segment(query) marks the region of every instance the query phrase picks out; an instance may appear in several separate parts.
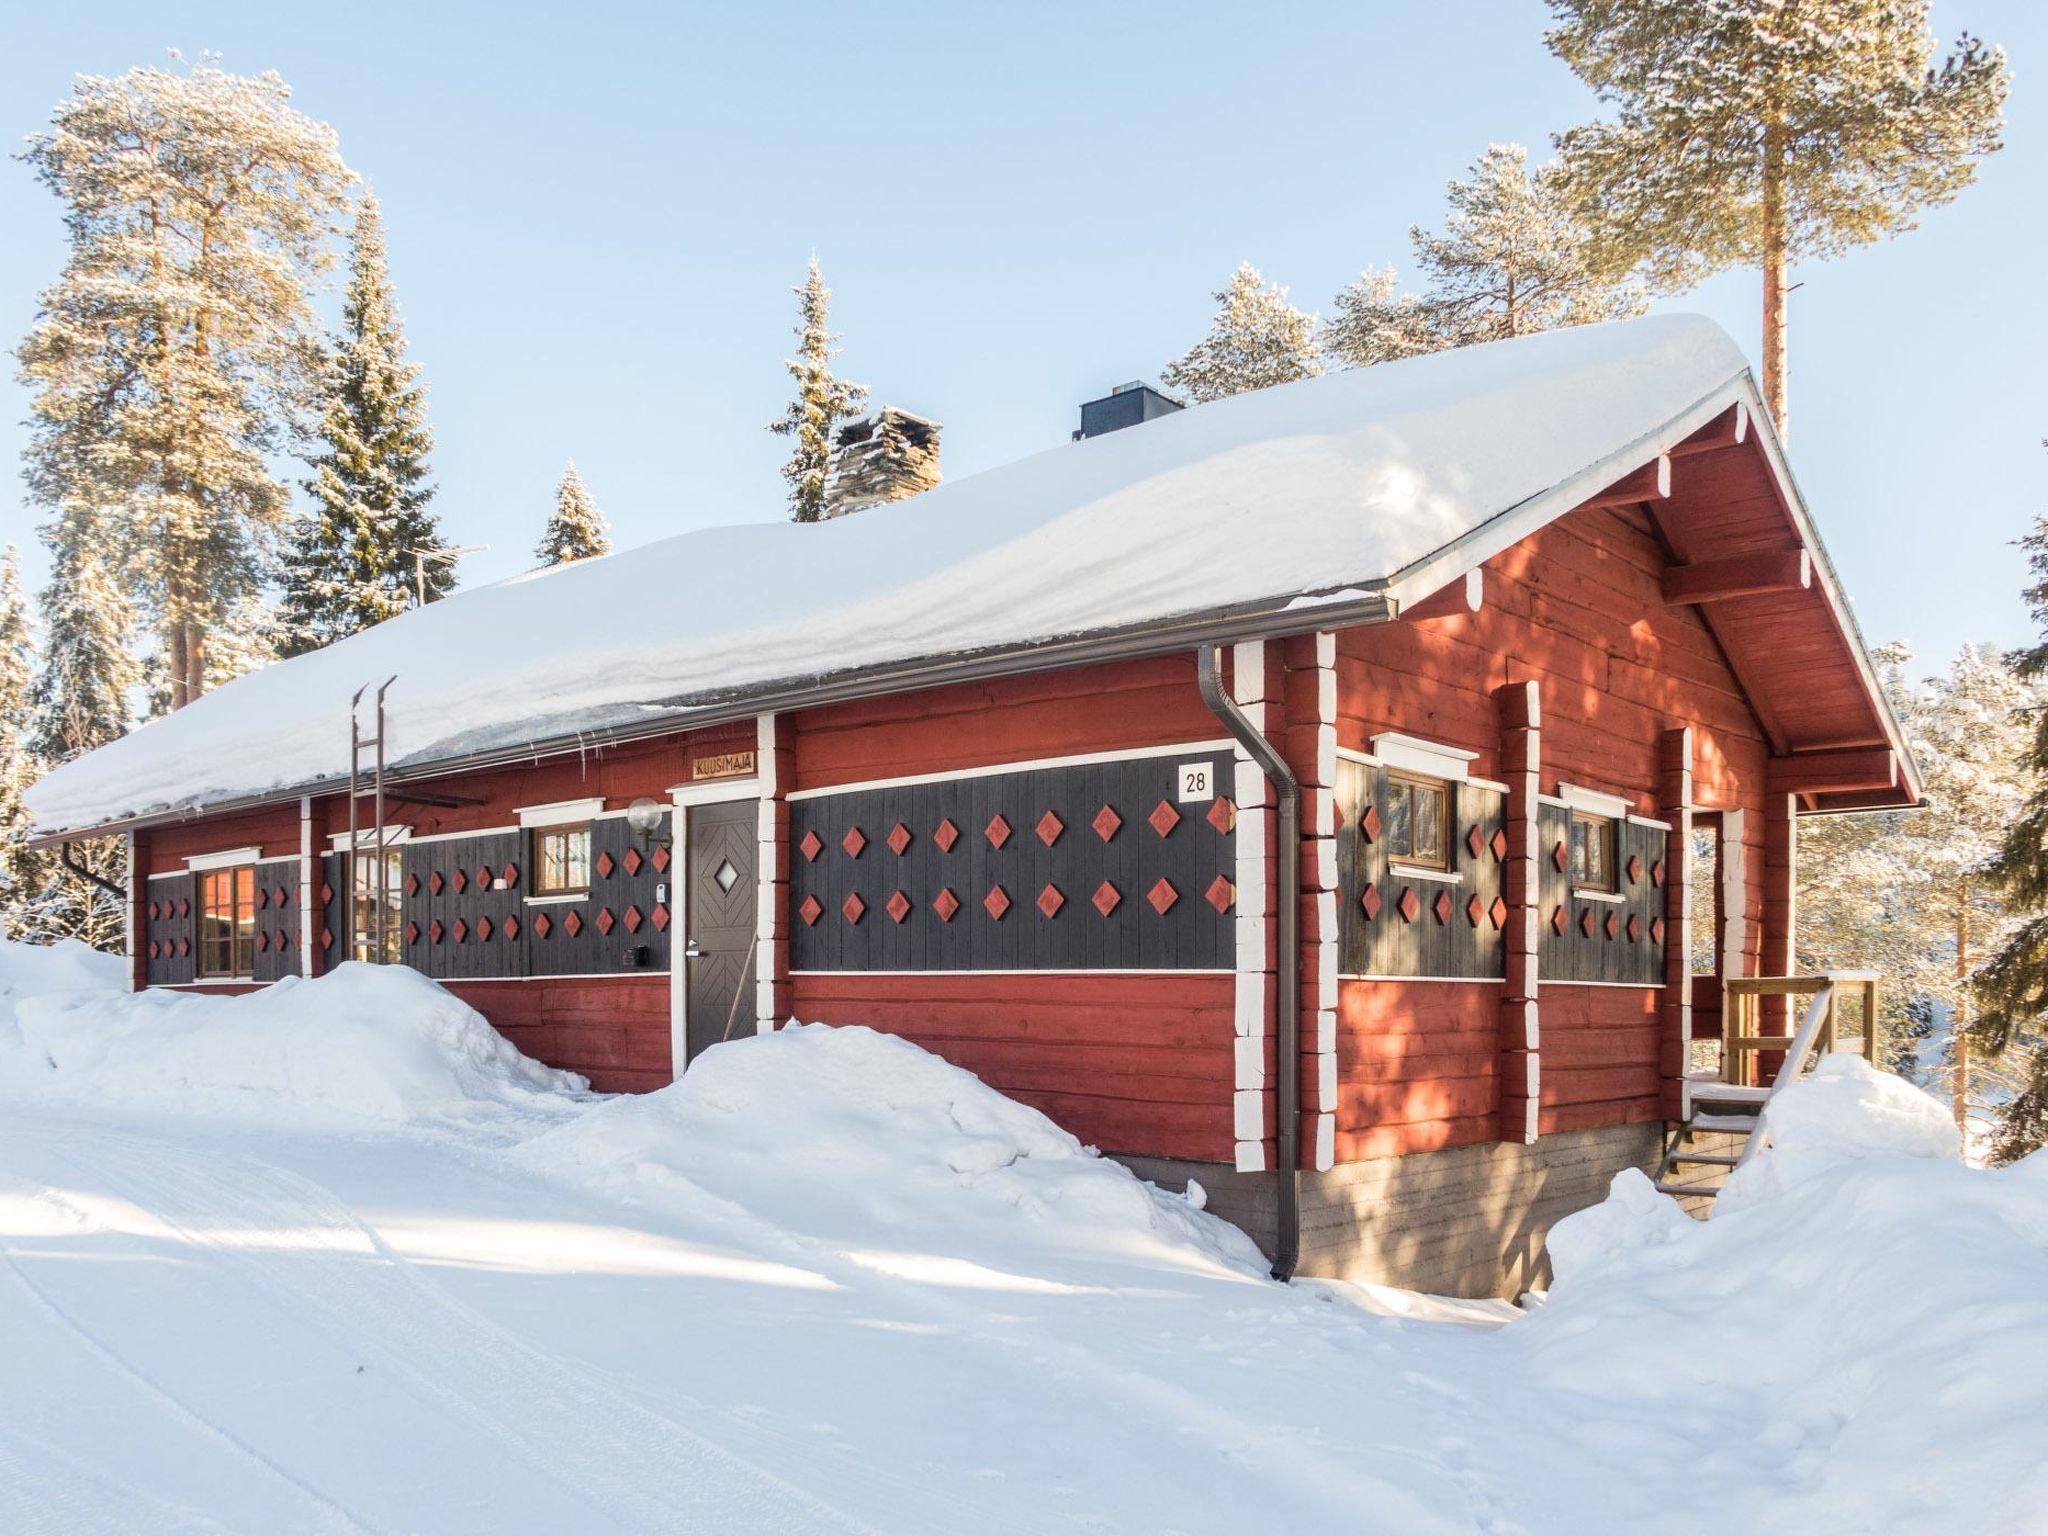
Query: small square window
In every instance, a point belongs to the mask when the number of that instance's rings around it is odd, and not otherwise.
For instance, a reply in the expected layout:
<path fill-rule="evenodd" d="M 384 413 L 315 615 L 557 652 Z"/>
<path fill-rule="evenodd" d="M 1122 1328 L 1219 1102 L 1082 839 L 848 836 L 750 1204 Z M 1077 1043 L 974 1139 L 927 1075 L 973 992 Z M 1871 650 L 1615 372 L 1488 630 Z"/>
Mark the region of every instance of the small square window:
<path fill-rule="evenodd" d="M 536 895 L 582 894 L 590 887 L 591 831 L 589 823 L 537 828 L 533 835 L 535 878 L 533 888 Z"/>
<path fill-rule="evenodd" d="M 1449 820 L 1448 787 L 1445 781 L 1389 772 L 1386 779 L 1385 846 L 1389 859 L 1426 868 L 1447 869 L 1449 861 L 1446 828 Z"/>
<path fill-rule="evenodd" d="M 1611 818 L 1574 810 L 1572 814 L 1570 834 L 1570 867 L 1571 881 L 1574 888 L 1610 893 L 1616 891 L 1615 822 Z"/>

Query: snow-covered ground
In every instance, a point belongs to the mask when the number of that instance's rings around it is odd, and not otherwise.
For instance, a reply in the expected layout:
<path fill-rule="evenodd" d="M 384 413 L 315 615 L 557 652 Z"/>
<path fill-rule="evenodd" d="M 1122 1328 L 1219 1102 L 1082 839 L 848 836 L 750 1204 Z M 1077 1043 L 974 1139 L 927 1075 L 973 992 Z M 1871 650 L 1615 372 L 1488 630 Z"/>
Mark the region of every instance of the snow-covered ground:
<path fill-rule="evenodd" d="M 88 966 L 25 982 L 28 962 L 0 956 L 0 1290 L 0 1532 L 537 1532 L 1236 1533 L 1305 1526 L 1349 1532 L 2036 1532 L 2048 1525 L 2048 1162 L 1985 1173 L 1954 1162 L 1938 1105 L 1843 1061 L 1779 1101 L 1777 1143 L 1709 1224 L 1690 1223 L 1637 1176 L 1560 1231 L 1556 1288 L 1529 1314 L 1324 1284 L 1277 1287 L 1239 1234 L 909 1044 L 861 1030 L 806 1027 L 716 1048 L 672 1090 L 607 1100 L 519 1058 L 432 982 L 359 968 L 248 1000 L 125 998 Z"/>

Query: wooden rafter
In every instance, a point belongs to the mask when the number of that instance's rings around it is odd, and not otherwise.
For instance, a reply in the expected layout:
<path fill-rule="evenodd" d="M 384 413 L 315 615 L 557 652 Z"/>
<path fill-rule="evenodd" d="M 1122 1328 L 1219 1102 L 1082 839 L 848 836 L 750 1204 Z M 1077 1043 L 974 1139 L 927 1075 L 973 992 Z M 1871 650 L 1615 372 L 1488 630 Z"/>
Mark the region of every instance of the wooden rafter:
<path fill-rule="evenodd" d="M 1671 567 L 1662 574 L 1663 595 L 1667 603 L 1709 603 L 1766 593 L 1809 589 L 1812 582 L 1811 555 L 1803 548 L 1747 553 Z"/>

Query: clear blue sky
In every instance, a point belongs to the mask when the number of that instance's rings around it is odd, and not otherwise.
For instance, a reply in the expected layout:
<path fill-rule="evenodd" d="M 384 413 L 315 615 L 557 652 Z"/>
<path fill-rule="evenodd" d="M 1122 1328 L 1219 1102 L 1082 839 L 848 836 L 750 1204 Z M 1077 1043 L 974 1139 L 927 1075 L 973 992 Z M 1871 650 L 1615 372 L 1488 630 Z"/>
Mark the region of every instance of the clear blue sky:
<path fill-rule="evenodd" d="M 493 546 L 464 569 L 472 582 L 524 567 L 565 457 L 576 460 L 626 546 L 694 526 L 781 516 L 780 441 L 761 429 L 783 404 L 792 285 L 815 248 L 835 291 L 843 370 L 892 402 L 941 419 L 946 472 L 958 477 L 1064 441 L 1082 399 L 1156 370 L 1206 326 L 1210 290 L 1247 258 L 1316 311 L 1365 264 L 1406 263 L 1408 224 L 1440 220 L 1443 186 L 1491 140 L 1536 146 L 1594 110 L 1590 95 L 1541 46 L 1546 9 L 1535 1 L 1293 6 L 670 6 L 96 4 L 9 8 L 0 66 L 0 128 L 14 141 L 38 128 L 73 77 L 212 49 L 235 71 L 278 70 L 384 199 L 396 284 L 432 393 L 440 513 L 450 540 Z M 1965 25 L 2009 49 L 2017 75 L 2006 149 L 1960 201 L 1897 242 L 1799 270 L 1793 309 L 1792 460 L 1871 639 L 1906 637 L 1929 664 L 1968 638 L 2014 643 L 2027 633 L 2015 539 L 2048 503 L 2048 317 L 2039 276 L 2048 234 L 2048 151 L 2035 62 L 2048 53 L 2048 9 L 2016 0 L 1937 0 L 1935 22 L 1946 37 Z M 0 165 L 0 337 L 19 338 L 62 255 L 58 205 L 14 162 Z M 1756 279 L 1736 273 L 1661 306 L 1705 310 L 1756 351 Z M 0 455 L 17 460 L 25 396 L 0 383 Z M 14 489 L 0 490 L 0 535 L 31 546 L 30 517 Z"/>

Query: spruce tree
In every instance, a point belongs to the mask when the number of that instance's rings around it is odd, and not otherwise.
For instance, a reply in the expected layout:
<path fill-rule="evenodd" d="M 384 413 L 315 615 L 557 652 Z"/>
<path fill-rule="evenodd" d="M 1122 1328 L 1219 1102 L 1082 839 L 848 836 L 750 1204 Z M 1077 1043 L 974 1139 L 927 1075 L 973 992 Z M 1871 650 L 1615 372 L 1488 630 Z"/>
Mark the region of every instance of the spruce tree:
<path fill-rule="evenodd" d="M 31 398 L 30 493 L 53 514 L 75 503 L 111 509 L 107 531 L 125 561 L 119 577 L 148 609 L 169 660 L 173 705 L 181 706 L 205 691 L 207 636 L 225 613 L 263 584 L 287 498 L 269 459 L 290 444 L 318 377 L 309 286 L 330 261 L 327 246 L 349 177 L 331 129 L 296 113 L 278 76 L 236 77 L 204 62 L 194 68 L 136 69 L 117 79 L 83 76 L 23 157 L 65 207 L 69 254 L 17 353 Z"/>
<path fill-rule="evenodd" d="M 1974 178 L 1976 160 L 1998 149 L 2008 77 L 2003 53 L 1966 34 L 1938 67 L 1926 0 L 1566 0 L 1549 0 L 1558 23 L 1546 36 L 1550 48 L 1615 109 L 1616 118 L 1573 129 L 1559 138 L 1569 193 L 1596 236 L 1596 256 L 1611 267 L 1642 268 L 1658 286 L 1676 291 L 1732 266 L 1762 269 L 1763 397 L 1782 437 L 1787 431 L 1786 293 L 1793 261 L 1828 258 L 1912 228 L 1922 210 L 1953 200 Z"/>
<path fill-rule="evenodd" d="M 1428 352 L 1642 313 L 1647 296 L 1629 277 L 1595 269 L 1587 259 L 1588 236 L 1560 189 L 1560 173 L 1554 164 L 1530 172 L 1522 145 L 1492 145 L 1470 168 L 1468 178 L 1447 187 L 1448 212 L 1440 235 L 1413 226 L 1409 237 L 1425 288 L 1420 296 L 1399 294 L 1393 270 L 1369 271 L 1338 295 L 1322 338 L 1323 349 L 1341 366 L 1362 366 Z"/>
<path fill-rule="evenodd" d="M 293 524 L 280 614 L 286 655 L 312 650 L 394 616 L 416 601 L 420 584 L 429 602 L 446 594 L 456 582 L 452 563 L 431 561 L 417 567 L 413 551 L 443 547 L 438 521 L 428 506 L 435 492 L 427 482 L 433 438 L 426 419 L 426 393 L 417 363 L 411 362 L 390 279 L 380 206 L 372 191 L 365 190 L 357 209 L 341 330 L 332 343 L 313 475 L 305 484 L 316 506 Z"/>
<path fill-rule="evenodd" d="M 838 351 L 828 325 L 831 292 L 824 284 L 816 255 L 811 256 L 806 283 L 792 290 L 799 298 L 798 354 L 784 363 L 797 391 L 781 417 L 767 426 L 769 431 L 792 438 L 791 454 L 780 472 L 789 486 L 788 497 L 793 521 L 808 523 L 823 519 L 834 436 L 840 424 L 860 415 L 868 398 L 866 386 L 841 380 L 834 376 L 830 362 Z"/>
<path fill-rule="evenodd" d="M 555 509 L 548 522 L 536 551 L 536 557 L 545 567 L 611 554 L 612 546 L 607 521 L 584 485 L 574 463 L 570 459 L 558 485 Z"/>
<path fill-rule="evenodd" d="M 36 660 L 33 631 L 20 583 L 18 550 L 10 543 L 0 558 L 0 939 L 24 940 L 39 936 L 39 902 L 49 877 L 47 856 L 25 847 L 31 823 L 23 802 L 24 792 L 39 774 L 39 766 L 28 745 L 29 707 Z"/>
<path fill-rule="evenodd" d="M 1290 304 L 1286 287 L 1268 283 L 1248 262 L 1240 264 L 1223 289 L 1213 295 L 1219 307 L 1206 337 L 1161 370 L 1162 385 L 1201 403 L 1316 375 L 1322 371 L 1316 345 L 1316 320 Z"/>

